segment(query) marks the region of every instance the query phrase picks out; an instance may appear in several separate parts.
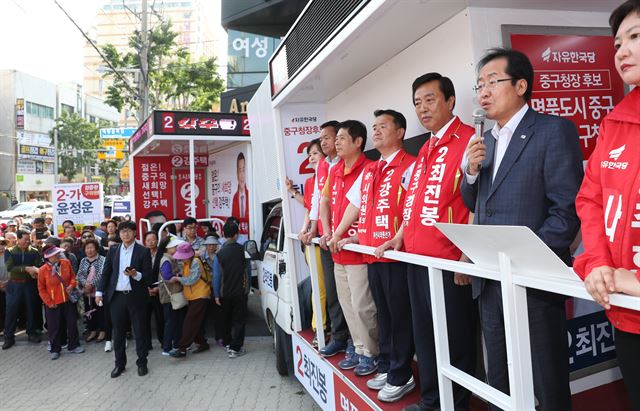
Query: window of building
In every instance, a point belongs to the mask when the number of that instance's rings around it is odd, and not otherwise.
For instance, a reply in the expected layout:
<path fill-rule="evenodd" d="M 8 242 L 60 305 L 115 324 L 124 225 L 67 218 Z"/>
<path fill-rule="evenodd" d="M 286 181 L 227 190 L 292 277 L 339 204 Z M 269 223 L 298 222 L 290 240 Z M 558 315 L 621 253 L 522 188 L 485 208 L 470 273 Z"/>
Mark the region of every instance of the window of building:
<path fill-rule="evenodd" d="M 61 104 L 61 111 L 70 115 L 74 113 L 75 109 L 73 106 L 62 103 Z"/>
<path fill-rule="evenodd" d="M 27 101 L 26 104 L 27 114 L 42 118 L 54 119 L 54 108 Z"/>

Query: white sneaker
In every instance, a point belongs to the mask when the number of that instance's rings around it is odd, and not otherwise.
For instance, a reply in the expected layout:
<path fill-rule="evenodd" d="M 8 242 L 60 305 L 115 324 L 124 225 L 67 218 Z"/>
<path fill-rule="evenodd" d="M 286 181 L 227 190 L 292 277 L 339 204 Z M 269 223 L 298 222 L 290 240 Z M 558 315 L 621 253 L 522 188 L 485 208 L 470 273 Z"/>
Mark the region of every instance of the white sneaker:
<path fill-rule="evenodd" d="M 374 390 L 379 390 L 383 389 L 386 383 L 387 379 L 387 373 L 377 373 L 375 376 L 367 381 L 367 387 Z"/>
<path fill-rule="evenodd" d="M 403 385 L 401 386 L 396 386 L 386 383 L 384 387 L 378 393 L 377 399 L 381 401 L 386 402 L 394 402 L 400 399 L 415 388 L 415 382 L 413 376 Z"/>
<path fill-rule="evenodd" d="M 113 347 L 112 346 L 112 342 L 110 341 L 106 341 L 105 344 L 104 351 L 107 352 L 111 352 Z"/>

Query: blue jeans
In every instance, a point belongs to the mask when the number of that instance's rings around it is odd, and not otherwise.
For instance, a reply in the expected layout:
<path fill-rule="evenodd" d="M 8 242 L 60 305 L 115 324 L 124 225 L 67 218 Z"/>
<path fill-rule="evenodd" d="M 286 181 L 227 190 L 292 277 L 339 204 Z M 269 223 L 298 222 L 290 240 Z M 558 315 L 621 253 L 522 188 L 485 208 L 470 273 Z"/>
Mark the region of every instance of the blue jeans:
<path fill-rule="evenodd" d="M 34 321 L 35 315 L 34 309 L 36 304 L 35 297 L 37 290 L 36 282 L 33 280 L 28 280 L 24 282 L 19 282 L 9 281 L 6 286 L 6 306 L 5 329 L 5 339 L 12 340 L 15 338 L 15 332 L 18 313 L 21 305 L 25 304 L 26 310 L 26 331 L 28 335 L 35 335 Z"/>
<path fill-rule="evenodd" d="M 168 352 L 173 348 L 177 348 L 179 340 L 180 340 L 182 333 L 183 322 L 187 311 L 188 305 L 178 310 L 173 310 L 171 303 L 162 304 L 164 312 L 164 333 L 162 347 L 164 352 Z"/>

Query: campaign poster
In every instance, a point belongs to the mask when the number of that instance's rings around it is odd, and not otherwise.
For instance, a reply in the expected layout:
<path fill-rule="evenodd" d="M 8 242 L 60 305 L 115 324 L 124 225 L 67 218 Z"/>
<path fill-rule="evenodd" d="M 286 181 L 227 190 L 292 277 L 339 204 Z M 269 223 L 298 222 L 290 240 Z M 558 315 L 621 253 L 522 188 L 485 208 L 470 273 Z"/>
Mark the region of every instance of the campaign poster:
<path fill-rule="evenodd" d="M 195 170 L 195 185 L 192 187 L 190 179 L 190 168 L 174 169 L 175 194 L 176 208 L 176 213 L 174 217 L 177 219 L 183 219 L 190 216 L 200 219 L 207 217 L 207 211 L 205 202 L 206 190 L 206 168 L 198 167 Z M 195 196 L 196 211 L 194 215 L 191 204 L 191 196 Z"/>
<path fill-rule="evenodd" d="M 584 158 L 586 161 L 594 150 L 601 121 L 624 96 L 624 85 L 615 68 L 613 40 L 611 36 L 548 35 L 526 34 L 511 34 L 511 43 L 512 47 L 525 53 L 531 61 L 534 68 L 533 94 L 530 103 L 531 107 L 536 111 L 568 118 L 576 125 Z"/>
<path fill-rule="evenodd" d="M 63 231 L 62 225 L 65 220 L 72 220 L 77 230 L 81 230 L 85 226 L 93 226 L 98 227 L 104 219 L 102 183 L 69 183 L 67 184 L 55 184 L 52 192 L 52 196 L 54 204 L 53 217 L 56 234 L 60 235 Z"/>
<path fill-rule="evenodd" d="M 251 194 L 248 189 L 250 185 L 247 167 L 249 160 L 247 152 L 247 146 L 244 144 L 217 152 L 209 155 L 209 165 L 207 169 L 208 181 L 209 217 L 214 217 L 225 221 L 228 217 L 233 216 L 239 220 L 240 235 L 238 240 L 242 243 L 249 238 L 250 203 L 249 198 Z"/>
<path fill-rule="evenodd" d="M 172 174 L 172 168 L 169 157 L 163 156 L 134 156 L 134 168 L 137 172 L 134 174 L 135 196 L 135 213 L 137 219 L 144 218 L 150 211 L 161 211 L 166 217 L 168 221 L 173 218 L 174 210 L 173 191 L 171 178 Z"/>

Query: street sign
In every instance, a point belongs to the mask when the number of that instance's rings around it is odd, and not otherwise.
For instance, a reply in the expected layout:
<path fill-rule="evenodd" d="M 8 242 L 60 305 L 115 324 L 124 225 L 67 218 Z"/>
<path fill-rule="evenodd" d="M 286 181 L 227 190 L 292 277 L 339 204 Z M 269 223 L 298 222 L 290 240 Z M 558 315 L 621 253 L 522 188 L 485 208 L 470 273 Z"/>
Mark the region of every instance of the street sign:
<path fill-rule="evenodd" d="M 126 127 L 117 127 L 115 128 L 102 128 L 98 131 L 100 131 L 100 138 L 107 139 L 129 139 L 133 134 L 136 130 L 136 128 Z"/>
<path fill-rule="evenodd" d="M 116 160 L 124 159 L 124 152 L 113 147 L 107 147 L 106 151 L 102 152 L 98 152 L 98 159 L 101 160 Z"/>
<path fill-rule="evenodd" d="M 126 148 L 129 142 L 125 139 L 115 138 L 110 138 L 106 139 L 102 139 L 101 142 L 101 146 L 105 148 L 111 147 L 115 147 L 116 150 L 125 150 L 125 146 Z"/>

